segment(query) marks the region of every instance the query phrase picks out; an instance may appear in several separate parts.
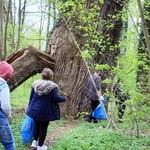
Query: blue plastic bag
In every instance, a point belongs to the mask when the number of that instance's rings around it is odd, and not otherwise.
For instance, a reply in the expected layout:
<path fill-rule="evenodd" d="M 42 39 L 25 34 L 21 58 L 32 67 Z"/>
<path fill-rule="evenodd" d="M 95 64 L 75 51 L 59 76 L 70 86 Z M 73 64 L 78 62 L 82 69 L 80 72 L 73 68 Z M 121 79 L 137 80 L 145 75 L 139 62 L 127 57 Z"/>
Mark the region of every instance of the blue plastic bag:
<path fill-rule="evenodd" d="M 105 99 L 101 100 L 105 103 L 107 100 L 108 102 L 108 97 L 104 95 L 103 98 Z"/>
<path fill-rule="evenodd" d="M 101 102 L 93 112 L 92 115 L 94 117 L 101 120 L 107 120 L 107 117 L 105 109 L 104 103 L 102 100 Z"/>
<path fill-rule="evenodd" d="M 23 122 L 23 124 L 21 130 L 21 135 L 23 143 L 26 144 L 32 140 L 34 132 L 35 124 L 35 120 L 34 122 L 33 118 L 31 118 L 28 116 L 27 115 Z"/>

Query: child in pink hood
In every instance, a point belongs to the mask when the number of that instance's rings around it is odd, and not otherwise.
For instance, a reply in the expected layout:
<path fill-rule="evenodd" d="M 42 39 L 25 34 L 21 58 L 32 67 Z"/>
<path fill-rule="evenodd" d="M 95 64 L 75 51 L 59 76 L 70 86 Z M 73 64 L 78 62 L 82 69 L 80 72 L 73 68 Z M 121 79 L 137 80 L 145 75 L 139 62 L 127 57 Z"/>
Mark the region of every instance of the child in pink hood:
<path fill-rule="evenodd" d="M 6 62 L 7 61 L 4 61 L 0 62 L 0 144 L 1 142 L 5 150 L 15 150 L 15 144 L 13 135 L 9 122 L 10 119 L 11 121 L 11 113 L 10 96 L 10 91 L 9 87 L 7 83 L 7 81 L 11 78 L 14 71 L 11 65 Z"/>

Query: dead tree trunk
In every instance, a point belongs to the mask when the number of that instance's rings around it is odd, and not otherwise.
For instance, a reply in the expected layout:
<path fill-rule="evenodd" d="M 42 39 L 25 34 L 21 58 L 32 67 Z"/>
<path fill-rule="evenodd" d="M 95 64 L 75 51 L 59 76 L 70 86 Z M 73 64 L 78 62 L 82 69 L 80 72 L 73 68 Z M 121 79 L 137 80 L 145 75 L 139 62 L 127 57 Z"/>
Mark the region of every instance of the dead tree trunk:
<path fill-rule="evenodd" d="M 44 53 L 39 51 L 35 48 L 31 46 L 28 46 L 30 47 L 21 50 L 15 53 L 14 53 L 8 57 L 6 61 L 12 65 L 14 69 L 14 73 L 12 78 L 8 81 L 9 87 L 10 85 L 10 90 L 12 91 L 21 84 L 29 78 L 34 75 L 41 72 L 44 69 L 42 68 L 48 67 L 52 69 L 53 71 L 54 67 L 54 60 L 48 55 Z"/>
<path fill-rule="evenodd" d="M 89 102 L 86 97 L 86 95 L 85 86 L 88 75 L 87 69 L 83 60 L 80 55 L 80 53 L 76 46 L 71 34 L 70 33 L 67 26 L 65 21 L 61 20 L 57 25 L 53 32 L 51 36 L 47 53 L 54 58 L 55 62 L 56 62 L 54 70 L 55 76 L 55 82 L 59 85 L 60 89 L 68 93 L 68 100 L 66 103 L 62 104 L 62 111 L 67 114 L 75 115 L 79 112 L 89 112 Z M 119 52 L 118 50 L 111 51 L 109 46 L 112 46 L 116 44 L 119 38 L 122 25 L 122 23 L 121 19 L 114 19 L 110 18 L 110 14 L 111 15 L 115 15 L 120 11 L 121 11 L 124 5 L 125 0 L 120 1 L 121 3 L 116 2 L 113 0 L 105 0 L 105 2 L 101 9 L 101 18 L 107 20 L 111 20 L 112 23 L 113 21 L 114 27 L 107 30 L 104 25 L 99 25 L 99 30 L 103 31 L 103 35 L 108 34 L 110 38 L 110 42 L 107 46 L 106 44 L 106 49 L 103 53 L 102 55 L 98 53 L 102 50 L 100 49 L 95 46 L 95 50 L 96 48 L 98 54 L 96 60 L 95 58 L 95 62 L 102 64 L 106 63 L 112 66 L 115 64 L 115 59 Z M 72 32 L 75 39 L 79 46 L 80 45 L 84 45 L 85 41 L 85 38 L 75 32 L 74 33 L 72 28 Z M 108 77 L 108 72 L 107 75 Z"/>

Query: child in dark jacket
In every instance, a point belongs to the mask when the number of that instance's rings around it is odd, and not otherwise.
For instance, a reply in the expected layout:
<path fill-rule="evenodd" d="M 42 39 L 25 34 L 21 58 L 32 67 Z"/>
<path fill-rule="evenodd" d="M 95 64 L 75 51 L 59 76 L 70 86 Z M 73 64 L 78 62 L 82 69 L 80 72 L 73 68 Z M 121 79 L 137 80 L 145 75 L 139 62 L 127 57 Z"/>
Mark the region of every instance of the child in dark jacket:
<path fill-rule="evenodd" d="M 48 126 L 50 121 L 52 121 L 60 119 L 60 112 L 58 103 L 60 102 L 64 102 L 68 99 L 64 96 L 60 96 L 59 92 L 58 94 L 57 84 L 56 84 L 50 80 L 53 78 L 53 73 L 51 69 L 47 68 L 44 68 L 42 72 L 42 78 L 37 80 L 34 82 L 33 82 L 31 91 L 29 105 L 27 111 L 27 115 L 35 120 L 36 125 L 35 128 L 34 135 L 34 139 L 31 146 L 35 148 L 37 148 L 37 150 L 46 150 L 47 148 L 47 147 L 44 143 L 46 137 L 47 131 Z"/>

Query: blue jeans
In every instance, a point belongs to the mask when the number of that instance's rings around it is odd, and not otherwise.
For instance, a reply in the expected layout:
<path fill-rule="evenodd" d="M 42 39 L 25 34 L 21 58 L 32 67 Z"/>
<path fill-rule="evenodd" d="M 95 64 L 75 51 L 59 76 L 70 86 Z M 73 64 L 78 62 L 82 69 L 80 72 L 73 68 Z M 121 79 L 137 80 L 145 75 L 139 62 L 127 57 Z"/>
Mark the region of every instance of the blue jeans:
<path fill-rule="evenodd" d="M 15 150 L 15 144 L 13 135 L 10 125 L 8 121 L 8 118 L 2 110 L 0 107 L 0 144 L 1 142 L 4 147 L 4 150 Z"/>

